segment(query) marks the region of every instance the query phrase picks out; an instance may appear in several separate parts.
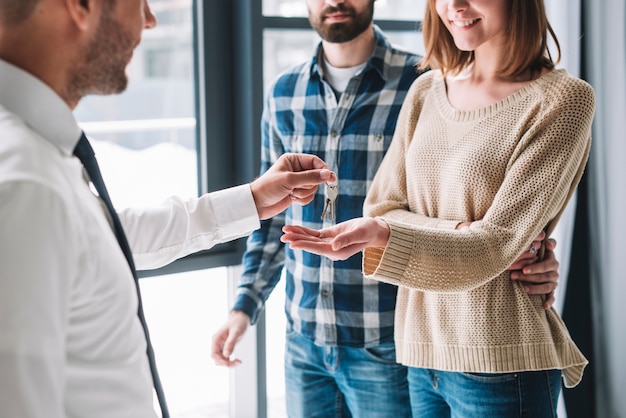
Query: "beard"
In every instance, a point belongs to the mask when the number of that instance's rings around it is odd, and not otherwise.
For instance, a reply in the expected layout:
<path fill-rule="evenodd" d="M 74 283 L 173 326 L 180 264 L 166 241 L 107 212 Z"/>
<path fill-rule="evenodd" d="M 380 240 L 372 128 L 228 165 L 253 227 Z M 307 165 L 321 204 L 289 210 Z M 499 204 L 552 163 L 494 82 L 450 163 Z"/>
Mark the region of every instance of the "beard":
<path fill-rule="evenodd" d="M 365 31 L 370 25 L 373 19 L 374 5 L 374 0 L 371 0 L 369 7 L 364 11 L 360 13 L 356 13 L 353 8 L 349 8 L 343 3 L 339 3 L 337 7 L 327 7 L 317 16 L 313 16 L 309 11 L 309 20 L 312 27 L 320 36 L 324 40 L 331 43 L 344 43 L 352 40 Z M 338 12 L 347 14 L 352 18 L 349 22 L 325 24 L 326 14 Z"/>
<path fill-rule="evenodd" d="M 119 23 L 113 19 L 113 13 L 109 10 L 104 10 L 95 38 L 89 44 L 85 46 L 79 55 L 82 59 L 81 63 L 71 68 L 69 76 L 69 90 L 70 95 L 79 99 L 89 94 L 109 95 L 122 93 L 128 86 L 128 77 L 126 73 L 126 68 L 131 58 L 136 43 L 133 36 Z"/>

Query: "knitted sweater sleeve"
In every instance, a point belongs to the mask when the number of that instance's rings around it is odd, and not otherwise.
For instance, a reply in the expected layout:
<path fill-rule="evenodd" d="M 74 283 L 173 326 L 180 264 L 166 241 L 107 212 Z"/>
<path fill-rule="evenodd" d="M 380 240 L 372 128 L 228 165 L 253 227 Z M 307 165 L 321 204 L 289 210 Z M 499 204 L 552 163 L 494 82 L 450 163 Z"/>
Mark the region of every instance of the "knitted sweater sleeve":
<path fill-rule="evenodd" d="M 406 189 L 406 180 L 411 174 L 411 167 L 421 162 L 407 158 L 407 152 L 416 133 L 423 128 L 420 124 L 421 107 L 429 89 L 429 84 L 418 79 L 408 95 L 400 114 L 393 142 L 374 180 L 365 204 L 364 213 L 368 216 L 380 216 L 389 224 L 391 232 L 387 248 L 367 248 L 364 253 L 363 269 L 367 277 L 397 285 L 424 291 L 446 292 L 465 291 L 481 286 L 504 271 L 543 228 L 550 233 L 580 180 L 588 157 L 591 140 L 591 127 L 595 106 L 594 92 L 587 83 L 566 75 L 555 79 L 553 85 L 542 85 L 544 98 L 532 123 L 522 120 L 504 120 L 513 129 L 523 125 L 518 143 L 507 161 L 501 183 L 492 186 L 496 190 L 487 211 L 481 219 L 473 219 L 472 227 L 461 230 L 454 229 L 458 222 L 469 219 L 437 219 L 409 210 L 411 202 Z M 488 160 L 486 155 L 473 155 L 477 162 Z M 443 183 L 448 180 L 442 176 L 438 181 Z"/>
<path fill-rule="evenodd" d="M 373 217 L 382 215 L 389 216 L 397 212 L 403 220 L 415 227 L 424 227 L 454 229 L 462 220 L 450 220 L 430 217 L 410 211 L 409 198 L 407 194 L 407 175 L 405 162 L 406 154 L 412 134 L 415 130 L 423 103 L 423 96 L 430 87 L 431 73 L 419 78 L 410 88 L 399 114 L 393 139 L 369 190 L 364 206 L 364 215 Z"/>

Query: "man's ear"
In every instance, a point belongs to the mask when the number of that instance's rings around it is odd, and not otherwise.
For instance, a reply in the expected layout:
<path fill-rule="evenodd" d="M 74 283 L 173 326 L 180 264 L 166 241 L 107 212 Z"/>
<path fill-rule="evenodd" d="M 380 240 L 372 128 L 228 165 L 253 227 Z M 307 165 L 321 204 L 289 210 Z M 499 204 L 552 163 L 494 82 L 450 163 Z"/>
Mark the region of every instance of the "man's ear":
<path fill-rule="evenodd" d="M 76 27 L 81 30 L 87 30 L 95 22 L 96 8 L 97 0 L 64 0 L 71 20 L 75 23 Z"/>

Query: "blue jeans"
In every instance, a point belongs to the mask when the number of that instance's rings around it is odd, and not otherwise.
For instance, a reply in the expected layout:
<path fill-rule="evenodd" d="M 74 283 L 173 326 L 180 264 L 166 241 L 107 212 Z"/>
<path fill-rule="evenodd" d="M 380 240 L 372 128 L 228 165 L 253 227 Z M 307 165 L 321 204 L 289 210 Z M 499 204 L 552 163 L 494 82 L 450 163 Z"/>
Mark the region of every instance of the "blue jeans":
<path fill-rule="evenodd" d="M 408 373 L 411 403 L 414 417 L 425 418 L 496 418 L 513 418 L 517 417 L 532 418 L 557 417 L 557 403 L 561 388 L 561 372 L 557 370 L 538 371 L 503 374 L 450 372 L 410 367 Z"/>
<path fill-rule="evenodd" d="M 395 362 L 395 348 L 393 342 L 382 344 L 373 348 L 359 348 L 332 346 L 326 347 L 315 346 L 308 338 L 294 332 L 288 332 L 286 340 L 285 362 L 286 399 L 288 417 L 293 418 L 312 418 L 317 417 L 330 418 L 341 417 L 370 418 L 411 418 L 411 413 L 405 367 Z"/>

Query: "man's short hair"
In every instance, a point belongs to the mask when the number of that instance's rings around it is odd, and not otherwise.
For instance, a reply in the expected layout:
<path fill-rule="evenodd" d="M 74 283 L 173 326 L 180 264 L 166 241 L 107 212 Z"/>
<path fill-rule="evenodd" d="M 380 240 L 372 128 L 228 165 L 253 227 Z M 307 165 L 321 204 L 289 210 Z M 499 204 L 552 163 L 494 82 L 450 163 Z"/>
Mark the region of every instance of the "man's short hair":
<path fill-rule="evenodd" d="M 0 0 L 0 24 L 11 25 L 18 24 L 30 16 L 39 0 Z"/>

